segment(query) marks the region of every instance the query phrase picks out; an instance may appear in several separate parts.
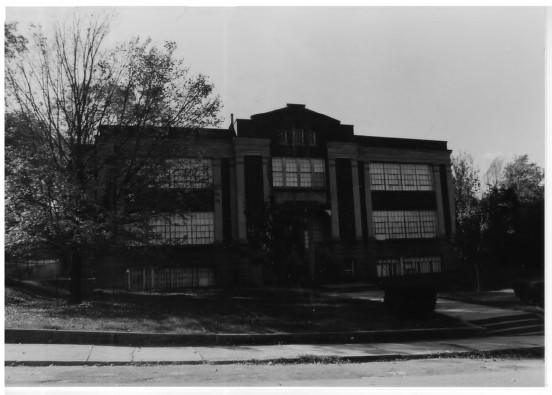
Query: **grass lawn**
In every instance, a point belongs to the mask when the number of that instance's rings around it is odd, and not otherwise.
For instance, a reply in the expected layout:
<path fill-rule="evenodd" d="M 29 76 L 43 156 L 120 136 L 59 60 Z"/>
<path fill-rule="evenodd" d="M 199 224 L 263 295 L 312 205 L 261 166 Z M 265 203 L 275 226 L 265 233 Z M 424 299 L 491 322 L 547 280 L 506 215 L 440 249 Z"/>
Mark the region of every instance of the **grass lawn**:
<path fill-rule="evenodd" d="M 33 296 L 16 288 L 5 286 L 5 328 L 18 328 L 144 332 L 189 334 L 202 333 L 293 333 L 407 329 L 454 327 L 464 326 L 460 321 L 435 313 L 422 318 L 400 317 L 384 310 L 383 303 L 330 296 L 318 292 L 287 289 L 207 290 L 197 290 L 176 294 L 94 293 L 82 305 L 69 305 L 63 300 Z"/>
<path fill-rule="evenodd" d="M 486 305 L 494 307 L 511 309 L 532 312 L 542 312 L 541 308 L 522 302 L 515 294 L 513 289 L 501 289 L 503 290 L 483 291 L 466 291 L 444 292 L 439 293 L 439 297 L 471 303 Z"/>

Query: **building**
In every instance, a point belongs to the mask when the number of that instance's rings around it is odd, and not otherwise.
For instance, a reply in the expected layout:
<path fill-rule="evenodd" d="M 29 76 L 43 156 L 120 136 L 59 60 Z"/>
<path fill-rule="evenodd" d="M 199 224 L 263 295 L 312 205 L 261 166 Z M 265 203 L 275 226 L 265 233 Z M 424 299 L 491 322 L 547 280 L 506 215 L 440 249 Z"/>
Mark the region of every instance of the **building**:
<path fill-rule="evenodd" d="M 203 194 L 186 219 L 158 220 L 152 223 L 152 232 L 157 235 L 153 254 L 143 254 L 140 246 L 115 248 L 96 263 L 96 276 L 101 286 L 141 290 L 245 284 L 261 284 L 285 281 L 316 283 L 350 279 L 375 281 L 380 278 L 442 272 L 455 264 L 455 254 L 450 241 L 455 231 L 453 188 L 451 175 L 450 154 L 446 142 L 355 135 L 353 127 L 297 104 L 289 104 L 283 108 L 233 121 L 228 129 L 204 129 L 197 131 L 194 139 L 177 139 L 182 130 L 170 130 L 175 136 L 173 151 L 167 161 L 172 184 L 166 188 L 185 186 Z M 118 132 L 116 128 L 101 127 L 96 145 L 104 160 L 116 163 L 117 155 L 110 138 Z M 207 178 L 196 184 L 178 175 L 194 161 L 200 160 Z"/>

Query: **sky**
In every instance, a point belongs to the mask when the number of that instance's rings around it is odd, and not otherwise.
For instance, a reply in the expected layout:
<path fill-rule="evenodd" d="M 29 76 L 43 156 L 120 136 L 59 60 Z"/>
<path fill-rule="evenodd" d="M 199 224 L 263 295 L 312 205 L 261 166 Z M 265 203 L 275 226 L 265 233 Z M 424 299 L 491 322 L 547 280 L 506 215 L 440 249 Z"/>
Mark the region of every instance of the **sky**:
<path fill-rule="evenodd" d="M 177 56 L 184 58 L 191 71 L 208 75 L 224 105 L 222 113 L 225 127 L 230 124 L 230 114 L 241 118 L 283 107 L 288 103 L 305 104 L 308 108 L 353 125 L 356 134 L 363 135 L 444 140 L 453 151 L 470 153 L 483 174 L 495 157 L 503 157 L 509 162 L 514 155 L 526 154 L 540 166 L 545 166 L 545 69 L 546 9 L 542 7 L 295 7 L 217 7 L 116 7 L 117 18 L 113 26 L 109 46 L 134 36 L 151 37 L 159 46 L 166 40 L 175 41 L 178 47 Z M 18 21 L 22 33 L 29 23 L 47 24 L 70 17 L 72 8 L 7 7 L 6 21 Z"/>

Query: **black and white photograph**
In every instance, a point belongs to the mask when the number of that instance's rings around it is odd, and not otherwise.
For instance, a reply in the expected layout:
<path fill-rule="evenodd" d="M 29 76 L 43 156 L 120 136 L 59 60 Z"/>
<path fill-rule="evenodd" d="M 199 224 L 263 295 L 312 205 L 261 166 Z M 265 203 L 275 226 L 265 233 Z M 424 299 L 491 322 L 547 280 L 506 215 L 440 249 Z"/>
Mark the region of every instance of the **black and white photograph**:
<path fill-rule="evenodd" d="M 521 6 L 457 6 L 285 5 L 153 3 L 34 5 L 8 1 L 4 9 L 4 328 L 4 391 L 9 394 L 129 393 L 282 393 L 363 393 L 370 390 L 480 389 L 542 392 L 549 385 L 545 355 L 545 202 L 547 57 L 547 27 L 552 14 L 544 4 Z"/>

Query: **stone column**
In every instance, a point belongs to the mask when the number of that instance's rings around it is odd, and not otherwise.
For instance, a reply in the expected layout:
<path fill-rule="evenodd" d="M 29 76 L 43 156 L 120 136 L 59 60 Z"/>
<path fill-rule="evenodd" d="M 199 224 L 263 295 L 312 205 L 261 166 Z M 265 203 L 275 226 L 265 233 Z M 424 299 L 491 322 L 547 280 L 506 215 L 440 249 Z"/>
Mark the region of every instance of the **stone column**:
<path fill-rule="evenodd" d="M 236 197 L 237 195 L 236 204 L 237 221 L 238 229 L 238 242 L 247 242 L 246 227 L 245 202 L 245 190 L 244 157 L 242 156 L 236 158 Z"/>
<path fill-rule="evenodd" d="M 371 185 L 370 178 L 370 162 L 365 162 L 364 167 L 365 192 L 366 212 L 367 228 L 368 238 L 370 239 L 374 238 L 374 225 L 372 205 Z"/>
<path fill-rule="evenodd" d="M 351 160 L 352 182 L 352 188 L 354 207 L 355 234 L 356 240 L 363 240 L 362 229 L 362 218 L 360 196 L 360 188 L 358 170 L 358 164 L 357 160 Z"/>
<path fill-rule="evenodd" d="M 340 237 L 338 207 L 337 189 L 336 174 L 335 159 L 328 159 L 329 177 L 329 187 L 330 191 L 331 207 L 331 214 L 332 236 L 332 240 L 338 240 Z"/>
<path fill-rule="evenodd" d="M 230 170 L 229 168 L 230 197 L 230 203 L 231 235 L 231 240 L 237 240 L 238 236 L 237 215 L 237 192 L 236 183 L 237 185 L 236 176 L 236 169 L 235 162 L 234 158 L 230 158 L 229 162 Z"/>
<path fill-rule="evenodd" d="M 440 178 L 439 165 L 437 164 L 432 165 L 433 171 L 433 175 L 434 187 L 436 196 L 437 210 L 437 237 L 444 237 L 445 233 L 445 229 L 444 214 L 443 205 L 442 188 Z"/>
<path fill-rule="evenodd" d="M 271 159 L 271 158 L 267 156 L 263 156 L 263 183 L 264 201 L 266 202 L 270 201 L 270 190 L 269 171 L 269 167 L 268 163 Z"/>
<path fill-rule="evenodd" d="M 221 158 L 213 158 L 213 172 L 214 194 L 214 238 L 216 244 L 222 243 L 223 239 L 223 226 L 222 203 L 221 172 Z"/>

